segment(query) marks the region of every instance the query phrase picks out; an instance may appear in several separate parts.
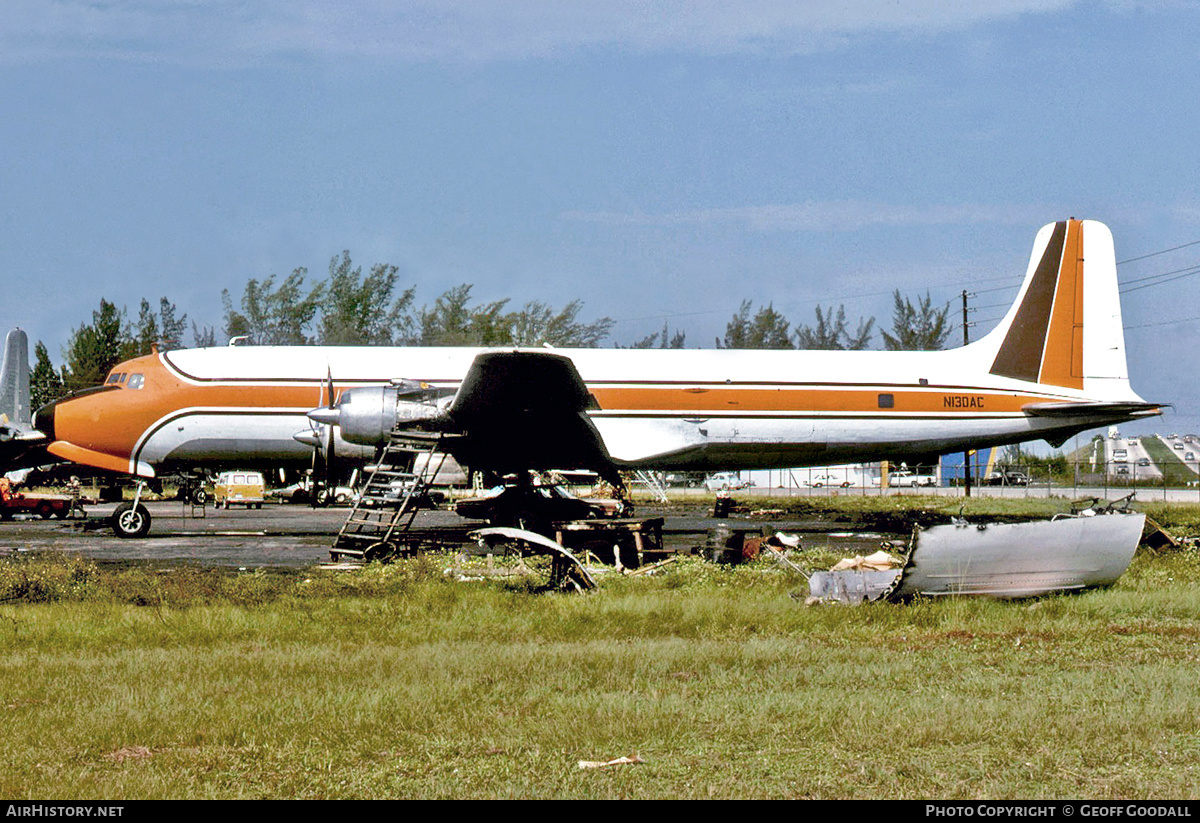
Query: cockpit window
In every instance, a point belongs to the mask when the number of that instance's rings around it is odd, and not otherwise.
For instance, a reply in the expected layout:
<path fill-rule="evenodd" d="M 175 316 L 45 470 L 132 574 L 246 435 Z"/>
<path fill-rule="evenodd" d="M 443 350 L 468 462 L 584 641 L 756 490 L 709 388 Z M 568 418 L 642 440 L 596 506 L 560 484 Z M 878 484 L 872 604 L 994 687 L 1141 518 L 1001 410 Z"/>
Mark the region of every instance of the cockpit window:
<path fill-rule="evenodd" d="M 144 375 L 140 373 L 133 374 L 130 374 L 128 379 L 127 388 L 132 389 L 139 389 L 143 387 L 144 383 Z"/>
<path fill-rule="evenodd" d="M 109 376 L 105 384 L 117 384 L 122 382 L 126 379 L 126 374 L 113 372 Z"/>

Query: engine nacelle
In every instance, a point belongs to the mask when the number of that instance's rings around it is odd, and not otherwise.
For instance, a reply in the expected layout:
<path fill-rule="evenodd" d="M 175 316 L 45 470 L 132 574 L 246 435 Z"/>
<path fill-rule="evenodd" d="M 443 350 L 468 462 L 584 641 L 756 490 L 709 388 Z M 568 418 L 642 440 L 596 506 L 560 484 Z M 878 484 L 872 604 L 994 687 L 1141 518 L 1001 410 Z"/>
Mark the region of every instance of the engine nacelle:
<path fill-rule="evenodd" d="M 390 433 L 394 427 L 412 427 L 440 416 L 449 400 L 424 402 L 400 398 L 413 396 L 410 392 L 402 393 L 397 386 L 383 386 L 350 389 L 342 393 L 339 399 L 337 420 L 343 440 L 362 445 L 379 446 L 387 442 Z"/>

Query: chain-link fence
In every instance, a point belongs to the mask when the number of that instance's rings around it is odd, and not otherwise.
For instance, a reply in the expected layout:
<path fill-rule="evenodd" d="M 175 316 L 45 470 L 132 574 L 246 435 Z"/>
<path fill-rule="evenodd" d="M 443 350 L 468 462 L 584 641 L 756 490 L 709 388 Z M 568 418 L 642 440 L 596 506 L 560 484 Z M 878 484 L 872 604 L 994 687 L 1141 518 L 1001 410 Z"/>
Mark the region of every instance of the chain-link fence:
<path fill-rule="evenodd" d="M 1138 499 L 1200 503 L 1200 460 L 1179 458 L 1158 464 L 1143 460 L 1076 461 L 1062 460 L 988 466 L 947 459 L 933 466 L 875 463 L 825 467 L 726 472 L 710 475 L 658 475 L 659 484 L 673 496 L 694 497 L 723 493 L 738 496 L 816 496 L 910 494 L 928 494 L 949 496 L 1046 497 L 1118 499 L 1134 492 Z"/>

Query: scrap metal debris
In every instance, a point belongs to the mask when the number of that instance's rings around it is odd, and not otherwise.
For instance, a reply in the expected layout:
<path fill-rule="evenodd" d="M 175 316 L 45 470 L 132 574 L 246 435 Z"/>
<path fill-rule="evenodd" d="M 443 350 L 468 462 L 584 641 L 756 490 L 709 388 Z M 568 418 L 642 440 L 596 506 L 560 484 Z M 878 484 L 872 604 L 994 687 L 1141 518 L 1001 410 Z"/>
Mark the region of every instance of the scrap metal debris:
<path fill-rule="evenodd" d="M 527 530 L 507 527 L 491 527 L 470 533 L 485 551 L 493 551 L 498 544 L 517 543 L 530 553 L 551 557 L 551 569 L 547 586 L 551 588 L 567 591 L 572 590 L 578 591 L 596 588 L 595 580 L 574 554 L 560 544 L 538 533 Z"/>
<path fill-rule="evenodd" d="M 831 571 L 838 571 L 848 569 L 881 571 L 891 569 L 900 569 L 903 565 L 903 561 L 881 550 L 865 557 L 860 555 L 842 560 L 833 567 Z"/>
<path fill-rule="evenodd" d="M 1181 549 L 1181 541 L 1170 534 L 1158 523 L 1147 516 L 1145 528 L 1142 538 L 1142 543 L 1153 549 Z"/>
<path fill-rule="evenodd" d="M 578 765 L 579 769 L 597 769 L 620 765 L 641 764 L 646 762 L 636 754 L 628 757 L 621 757 L 607 761 L 579 761 Z"/>
<path fill-rule="evenodd" d="M 814 573 L 809 579 L 810 595 L 808 603 L 832 601 L 853 604 L 869 600 L 906 601 L 916 596 L 983 595 L 1001 598 L 1020 598 L 1111 585 L 1128 569 L 1145 527 L 1145 515 L 1109 507 L 1092 507 L 1046 521 L 1009 524 L 972 524 L 958 517 L 950 524 L 915 529 L 905 559 L 895 567 L 887 567 L 886 552 L 842 562 L 831 571 Z"/>

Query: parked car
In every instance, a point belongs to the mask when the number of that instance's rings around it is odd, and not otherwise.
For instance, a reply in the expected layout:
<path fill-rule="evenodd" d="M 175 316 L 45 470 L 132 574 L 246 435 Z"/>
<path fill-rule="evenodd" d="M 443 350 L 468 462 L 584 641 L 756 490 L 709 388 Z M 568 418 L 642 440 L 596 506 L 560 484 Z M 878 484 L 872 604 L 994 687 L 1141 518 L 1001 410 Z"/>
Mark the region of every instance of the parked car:
<path fill-rule="evenodd" d="M 1030 482 L 1029 476 L 1020 470 L 1001 469 L 990 472 L 983 482 L 987 485 L 997 485 L 1028 486 Z"/>
<path fill-rule="evenodd" d="M 540 486 L 518 486 L 496 487 L 477 497 L 459 500 L 455 504 L 455 512 L 463 518 L 487 520 L 494 525 L 516 525 L 525 518 L 535 522 L 565 521 L 619 517 L 629 512 L 627 501 L 602 498 L 577 498 L 555 484 Z"/>
<path fill-rule="evenodd" d="M 312 483 L 308 477 L 298 482 L 283 487 L 267 490 L 264 496 L 268 499 L 291 503 L 306 504 L 311 503 Z M 347 486 L 336 486 L 333 491 L 332 502 L 337 505 L 348 504 L 354 499 L 355 491 Z"/>
<path fill-rule="evenodd" d="M 937 481 L 935 475 L 915 473 L 908 469 L 900 468 L 889 472 L 888 485 L 892 487 L 910 487 L 914 488 L 920 486 L 931 487 L 936 485 Z M 878 486 L 881 482 L 881 478 L 872 478 L 872 484 Z"/>
<path fill-rule="evenodd" d="M 752 481 L 742 479 L 738 473 L 734 472 L 719 472 L 708 476 L 705 481 L 705 487 L 710 491 L 737 490 L 751 487 L 754 485 Z"/>
<path fill-rule="evenodd" d="M 852 485 L 852 481 L 843 475 L 827 474 L 823 474 L 810 477 L 807 484 L 814 488 L 819 488 L 827 486 L 835 486 L 843 488 L 847 488 Z"/>

